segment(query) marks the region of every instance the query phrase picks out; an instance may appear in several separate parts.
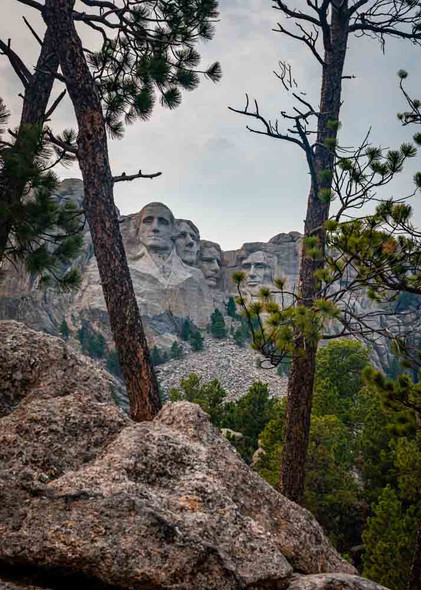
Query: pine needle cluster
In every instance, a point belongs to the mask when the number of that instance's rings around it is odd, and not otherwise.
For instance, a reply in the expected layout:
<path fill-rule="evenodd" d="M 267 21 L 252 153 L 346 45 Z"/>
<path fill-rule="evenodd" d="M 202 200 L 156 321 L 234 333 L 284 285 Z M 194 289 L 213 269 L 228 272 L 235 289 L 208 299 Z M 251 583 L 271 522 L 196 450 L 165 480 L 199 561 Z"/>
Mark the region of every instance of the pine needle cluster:
<path fill-rule="evenodd" d="M 174 109 L 182 102 L 181 90 L 192 91 L 198 86 L 201 74 L 216 83 L 222 76 L 220 64 L 216 62 L 204 70 L 199 70 L 200 55 L 194 47 L 198 40 L 210 40 L 214 34 L 214 23 L 218 16 L 218 4 L 216 0 L 146 0 L 133 6 L 124 4 L 116 12 L 117 22 L 113 25 L 117 30 L 116 36 L 110 39 L 105 32 L 106 27 L 102 28 L 104 42 L 100 51 L 88 53 L 87 58 L 103 101 L 106 121 L 110 135 L 116 138 L 123 137 L 124 123 L 131 124 L 137 119 L 146 120 L 150 117 L 157 99 L 163 107 Z"/>
<path fill-rule="evenodd" d="M 37 125 L 27 125 L 21 128 L 13 144 L 0 139 L 0 217 L 10 230 L 8 242 L 1 256 L 15 265 L 22 264 L 30 274 L 39 278 L 40 286 L 53 286 L 61 291 L 77 288 L 81 282 L 79 272 L 71 264 L 83 249 L 83 226 L 82 213 L 74 202 L 66 202 L 60 203 L 55 196 L 59 181 L 51 169 L 59 158 L 62 162 L 72 160 L 68 154 L 56 154 L 45 139 L 42 128 Z M 0 98 L 0 122 L 4 127 L 10 114 Z M 23 199 L 13 199 L 14 190 L 19 194 L 23 186 Z"/>

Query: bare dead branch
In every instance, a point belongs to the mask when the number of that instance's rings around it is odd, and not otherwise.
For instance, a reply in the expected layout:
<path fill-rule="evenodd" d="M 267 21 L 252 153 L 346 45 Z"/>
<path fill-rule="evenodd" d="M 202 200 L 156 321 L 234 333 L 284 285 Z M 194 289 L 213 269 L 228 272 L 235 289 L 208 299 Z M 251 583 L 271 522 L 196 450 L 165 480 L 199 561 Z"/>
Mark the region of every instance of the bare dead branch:
<path fill-rule="evenodd" d="M 158 177 L 162 175 L 162 172 L 153 173 L 149 174 L 144 174 L 140 169 L 137 174 L 128 175 L 124 172 L 119 176 L 114 176 L 113 179 L 114 183 L 118 182 L 131 181 L 140 178 L 153 179 Z"/>
<path fill-rule="evenodd" d="M 65 88 L 61 93 L 56 99 L 53 103 L 49 110 L 46 112 L 44 120 L 45 122 L 49 120 L 49 119 L 56 109 L 65 96 L 67 92 Z"/>
<path fill-rule="evenodd" d="M 0 52 L 8 58 L 10 63 L 12 67 L 26 89 L 32 79 L 32 75 L 22 60 L 17 54 L 11 47 L 11 42 L 10 38 L 6 44 L 0 38 Z"/>

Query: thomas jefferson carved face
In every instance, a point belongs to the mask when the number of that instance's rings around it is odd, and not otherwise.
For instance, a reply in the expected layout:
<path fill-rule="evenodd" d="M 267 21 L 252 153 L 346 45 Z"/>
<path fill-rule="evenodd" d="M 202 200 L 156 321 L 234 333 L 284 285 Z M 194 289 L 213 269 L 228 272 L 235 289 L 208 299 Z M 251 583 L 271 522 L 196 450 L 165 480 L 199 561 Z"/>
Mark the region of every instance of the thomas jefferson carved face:
<path fill-rule="evenodd" d="M 198 264 L 204 275 L 209 286 L 212 288 L 216 287 L 219 278 L 221 265 L 221 254 L 216 245 L 211 242 L 202 242 L 200 250 L 200 254 Z"/>
<path fill-rule="evenodd" d="M 246 282 L 247 289 L 252 295 L 257 294 L 259 290 L 265 282 L 271 282 L 270 268 L 267 262 L 266 256 L 263 251 L 252 253 L 249 257 L 243 261 L 242 266 L 247 275 Z"/>
<path fill-rule="evenodd" d="M 174 240 L 176 231 L 175 226 L 175 219 L 170 209 L 161 203 L 150 203 L 143 208 L 140 213 L 140 222 L 139 233 L 141 241 L 149 251 L 161 254 L 170 254 L 174 246 Z"/>
<path fill-rule="evenodd" d="M 189 265 L 195 265 L 199 248 L 199 243 L 200 237 L 198 228 L 190 221 L 181 219 L 177 221 L 178 232 L 175 241 L 177 253 L 183 262 Z"/>

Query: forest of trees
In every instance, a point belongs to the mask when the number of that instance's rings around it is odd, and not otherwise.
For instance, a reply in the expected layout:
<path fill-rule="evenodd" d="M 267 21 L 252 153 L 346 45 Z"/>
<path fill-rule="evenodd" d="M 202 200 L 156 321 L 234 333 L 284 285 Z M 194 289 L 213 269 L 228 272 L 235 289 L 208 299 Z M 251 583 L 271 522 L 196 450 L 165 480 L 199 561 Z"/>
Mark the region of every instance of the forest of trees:
<path fill-rule="evenodd" d="M 319 349 L 316 361 L 316 372 L 303 503 L 317 518 L 337 549 L 367 577 L 393 590 L 407 589 L 416 545 L 416 525 L 421 489 L 421 462 L 420 429 L 413 420 L 420 407 L 420 385 L 413 399 L 413 410 L 401 406 L 401 401 L 390 402 L 391 393 L 384 394 L 383 382 L 369 368 L 369 350 L 358 342 L 338 339 Z M 273 486 L 277 487 L 281 476 L 280 467 L 286 421 L 286 399 L 273 399 L 267 385 L 257 382 L 237 402 L 226 402 L 226 393 L 217 379 L 206 383 L 193 373 L 181 382 L 181 386 L 170 393 L 171 401 L 185 400 L 197 403 L 209 414 L 215 426 L 229 429 L 227 436 L 246 462 Z M 408 379 L 402 368 L 402 379 Z"/>
<path fill-rule="evenodd" d="M 281 19 L 274 31 L 302 43 L 320 70 L 320 95 L 313 100 L 296 89 L 288 63 L 282 61 L 277 76 L 296 101 L 295 109 L 272 122 L 247 95 L 245 108 L 230 108 L 258 125 L 249 131 L 298 146 L 307 162 L 310 181 L 306 205 L 303 196 L 304 232 L 298 292 L 288 293 L 283 276 L 274 279 L 274 289 L 262 288 L 258 301 L 248 301 L 243 292 L 244 273 L 235 273 L 238 298 L 225 304 L 234 341 L 240 348 L 251 343 L 281 374 L 288 375 L 288 395 L 277 400 L 263 383 L 255 383 L 238 401 L 230 402 L 217 378 L 206 384 L 194 373 L 171 391 L 170 399 L 199 403 L 217 427 L 228 429 L 227 435 L 247 464 L 290 499 L 308 508 L 317 518 L 338 550 L 356 565 L 362 574 L 394 590 L 421 590 L 421 353 L 411 325 L 406 335 L 381 328 L 377 332 L 388 338 L 397 358 L 387 377 L 370 365 L 368 344 L 374 328 L 351 302 L 362 291 L 380 306 L 396 302 L 396 313 L 402 313 L 408 298 L 421 296 L 421 231 L 414 226 L 409 196 L 399 194 L 383 200 L 377 192 L 403 172 L 408 161 L 416 157 L 421 138 L 418 132 L 397 148 L 385 149 L 371 145 L 366 137 L 362 145 L 344 149 L 340 143 L 344 71 L 350 45 L 363 35 L 378 40 L 383 50 L 389 39 L 421 44 L 421 15 L 418 1 L 370 0 L 308 0 L 305 12 L 280 0 L 273 0 L 274 8 Z M 73 263 L 82 250 L 85 221 L 89 226 L 115 346 L 108 349 L 104 336 L 83 323 L 77 334 L 82 351 L 103 362 L 112 373 L 125 381 L 133 421 L 152 420 L 162 405 L 155 368 L 170 358 L 181 361 L 187 344 L 195 353 L 203 350 L 203 334 L 187 319 L 169 352 L 149 348 L 128 267 L 114 201 L 114 184 L 120 181 L 155 177 L 160 173 L 113 176 L 108 153 L 108 137 L 123 137 L 125 124 L 151 117 L 157 97 L 163 107 L 173 109 L 181 103 L 181 91 L 193 91 L 203 76 L 217 83 L 221 77 L 219 62 L 201 71 L 197 41 L 212 39 L 218 16 L 217 0 L 119 2 L 81 0 L 82 13 L 73 0 L 15 0 L 42 15 L 46 30 L 40 39 L 28 23 L 28 35 L 36 35 L 40 46 L 35 69 L 24 63 L 8 41 L 0 40 L 0 51 L 23 86 L 23 104 L 18 129 L 5 131 L 11 113 L 0 98 L 0 257 L 38 277 L 40 286 L 77 290 L 81 279 Z M 73 204 L 58 205 L 54 195 L 59 180 L 53 170 L 56 165 L 78 163 L 84 182 L 83 211 Z M 405 85 L 408 74 L 402 70 L 397 75 L 406 110 L 398 115 L 404 127 L 421 124 L 421 101 L 410 96 Z M 70 97 L 78 130 L 55 133 L 50 122 L 65 93 Z M 207 332 L 221 340 L 229 336 L 223 312 L 215 308 Z M 75 24 L 99 32 L 97 46 L 87 51 Z M 59 329 L 65 341 L 71 334 L 65 319 Z M 421 172 L 414 175 L 414 193 L 421 189 Z M 62 92 L 51 102 L 53 85 L 62 84 Z"/>

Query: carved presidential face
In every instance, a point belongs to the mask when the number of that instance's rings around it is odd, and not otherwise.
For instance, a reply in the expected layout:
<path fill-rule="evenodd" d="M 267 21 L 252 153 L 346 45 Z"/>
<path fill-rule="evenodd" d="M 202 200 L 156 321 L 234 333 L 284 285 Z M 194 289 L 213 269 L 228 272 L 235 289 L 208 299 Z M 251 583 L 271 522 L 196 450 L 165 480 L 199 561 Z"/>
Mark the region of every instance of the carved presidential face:
<path fill-rule="evenodd" d="M 252 254 L 242 262 L 242 267 L 246 274 L 246 286 L 248 291 L 252 294 L 256 294 L 265 282 L 271 282 L 270 272 L 270 268 L 267 262 L 266 256 L 264 252 L 260 251 Z"/>
<path fill-rule="evenodd" d="M 201 248 L 199 260 L 198 265 L 202 271 L 204 275 L 209 286 L 213 288 L 216 287 L 219 278 L 221 265 L 221 257 L 220 253 L 217 248 L 211 245 L 206 245 Z"/>
<path fill-rule="evenodd" d="M 143 208 L 140 215 L 140 220 L 139 235 L 142 242 L 148 250 L 163 254 L 171 252 L 174 246 L 175 230 L 175 220 L 173 215 L 169 209 L 164 205 L 160 203 L 151 203 Z"/>
<path fill-rule="evenodd" d="M 195 265 L 199 249 L 199 243 L 200 237 L 197 228 L 191 223 L 185 220 L 177 220 L 178 233 L 175 240 L 176 250 L 178 255 L 184 263 L 191 265 Z"/>

